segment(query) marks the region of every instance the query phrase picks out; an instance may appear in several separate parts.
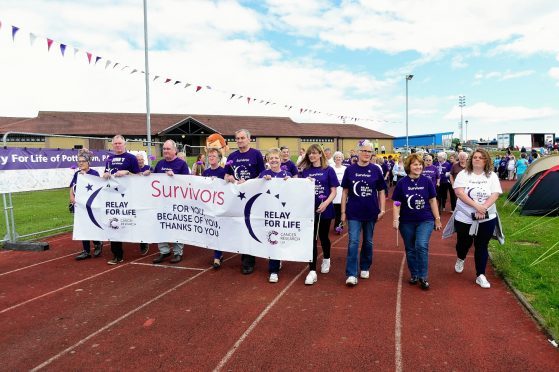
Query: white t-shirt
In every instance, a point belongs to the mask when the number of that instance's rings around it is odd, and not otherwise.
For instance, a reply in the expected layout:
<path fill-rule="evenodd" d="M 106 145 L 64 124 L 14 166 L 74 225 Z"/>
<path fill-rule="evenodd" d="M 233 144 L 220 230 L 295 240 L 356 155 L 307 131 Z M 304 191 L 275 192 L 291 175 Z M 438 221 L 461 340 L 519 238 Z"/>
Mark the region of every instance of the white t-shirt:
<path fill-rule="evenodd" d="M 336 174 L 338 180 L 341 186 L 342 179 L 346 169 L 346 166 L 343 165 L 338 168 L 335 165 L 333 168 Z M 342 195 L 343 189 L 340 185 L 337 189 L 336 197 L 333 199 L 333 203 L 336 204 L 340 204 L 341 202 Z"/>
<path fill-rule="evenodd" d="M 329 159 L 327 159 L 328 163 L 329 166 L 333 167 L 335 166 L 335 162 L 333 158 L 333 157 Z"/>
<path fill-rule="evenodd" d="M 473 173 L 468 174 L 466 170 L 462 170 L 457 176 L 454 182 L 453 188 L 464 188 L 465 194 L 477 203 L 481 205 L 494 193 L 502 194 L 502 189 L 497 174 L 492 171 L 488 178 L 485 174 L 477 175 Z M 473 222 L 470 214 L 476 212 L 475 208 L 474 208 L 457 199 L 457 208 L 458 210 L 455 216 L 455 219 L 461 222 L 469 224 Z M 494 203 L 489 209 L 489 219 L 478 221 L 482 222 L 495 218 L 496 218 L 496 208 Z M 460 211 L 460 209 L 467 211 L 467 215 Z"/>

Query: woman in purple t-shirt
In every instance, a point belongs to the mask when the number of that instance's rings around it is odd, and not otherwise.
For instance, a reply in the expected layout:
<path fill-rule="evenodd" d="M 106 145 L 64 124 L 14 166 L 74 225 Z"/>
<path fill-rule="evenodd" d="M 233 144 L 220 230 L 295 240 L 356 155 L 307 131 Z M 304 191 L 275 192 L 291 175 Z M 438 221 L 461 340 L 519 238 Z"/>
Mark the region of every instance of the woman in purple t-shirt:
<path fill-rule="evenodd" d="M 329 229 L 331 221 L 335 214 L 332 202 L 336 195 L 336 189 L 339 185 L 339 181 L 333 168 L 330 167 L 322 149 L 319 145 L 313 144 L 308 148 L 306 153 L 299 166 L 301 170 L 300 175 L 301 178 L 310 178 L 315 184 L 315 212 L 313 238 L 313 260 L 309 263 L 310 271 L 305 280 L 305 285 L 313 285 L 317 280 L 316 266 L 317 256 L 317 230 L 320 240 L 324 255 L 321 267 L 321 273 L 328 273 L 330 269 L 330 253 L 331 243 L 329 239 Z"/>
<path fill-rule="evenodd" d="M 411 276 L 409 283 L 413 285 L 420 283 L 422 289 L 429 290 L 428 273 L 428 259 L 429 241 L 434 226 L 437 230 L 441 229 L 441 221 L 436 198 L 436 190 L 431 180 L 422 174 L 424 162 L 420 155 L 412 154 L 406 158 L 405 165 L 407 176 L 397 183 L 392 196 L 394 201 L 393 216 L 393 227 L 399 230 L 405 245 L 407 265 Z"/>
<path fill-rule="evenodd" d="M 385 195 L 386 184 L 380 167 L 370 163 L 373 151 L 370 141 L 366 140 L 360 144 L 358 162 L 349 166 L 345 171 L 342 182 L 343 193 L 341 203 L 341 218 L 342 222 L 348 221 L 348 229 L 349 239 L 346 263 L 346 285 L 355 286 L 358 281 L 357 277 L 358 265 L 360 269 L 360 277 L 368 280 L 373 258 L 373 232 L 376 221 L 385 215 Z M 361 232 L 363 236 L 360 258 L 358 261 L 359 243 Z"/>

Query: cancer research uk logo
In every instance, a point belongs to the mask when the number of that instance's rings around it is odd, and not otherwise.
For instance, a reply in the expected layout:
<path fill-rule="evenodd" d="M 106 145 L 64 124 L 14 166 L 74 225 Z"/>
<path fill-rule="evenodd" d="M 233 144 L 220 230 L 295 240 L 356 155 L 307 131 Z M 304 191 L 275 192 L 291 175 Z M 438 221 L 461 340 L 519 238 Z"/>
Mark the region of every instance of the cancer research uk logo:
<path fill-rule="evenodd" d="M 85 188 L 88 195 L 86 203 L 86 211 L 91 222 L 100 229 L 103 230 L 105 226 L 113 230 L 117 230 L 136 225 L 135 219 L 137 218 L 136 209 L 130 208 L 129 203 L 126 197 L 126 191 L 122 185 L 109 181 L 106 185 L 93 190 L 93 185 L 88 183 Z M 97 197 L 103 192 L 105 199 L 104 205 L 99 206 L 94 204 Z M 96 210 L 97 216 L 94 214 Z"/>
<path fill-rule="evenodd" d="M 274 193 L 269 189 L 265 192 L 261 192 L 249 197 L 245 192 L 240 192 L 237 196 L 242 202 L 246 201 L 244 208 L 244 216 L 246 228 L 252 239 L 261 244 L 280 245 L 290 242 L 300 241 L 301 225 L 301 221 L 293 218 L 294 214 L 287 202 L 282 201 L 280 195 Z"/>

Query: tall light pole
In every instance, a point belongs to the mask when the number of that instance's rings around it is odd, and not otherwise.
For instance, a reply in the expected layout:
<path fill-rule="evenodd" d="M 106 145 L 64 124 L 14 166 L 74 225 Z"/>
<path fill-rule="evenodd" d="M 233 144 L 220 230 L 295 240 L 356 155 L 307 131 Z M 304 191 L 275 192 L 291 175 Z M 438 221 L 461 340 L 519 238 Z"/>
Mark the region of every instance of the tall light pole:
<path fill-rule="evenodd" d="M 461 95 L 460 97 L 459 95 L 459 105 L 461 113 L 460 130 L 460 136 L 461 142 L 464 142 L 464 138 L 463 121 L 463 107 L 466 106 L 466 97 Z"/>
<path fill-rule="evenodd" d="M 410 152 L 409 151 L 409 145 L 408 126 L 408 82 L 412 79 L 414 75 L 410 74 L 405 76 L 406 82 L 406 153 Z"/>
<path fill-rule="evenodd" d="M 149 80 L 150 78 L 149 73 L 148 42 L 148 35 L 147 12 L 147 0 L 144 0 L 143 3 L 144 27 L 144 41 L 145 73 L 146 113 L 146 120 L 147 142 L 147 146 L 148 160 L 151 154 L 151 134 L 150 111 L 150 101 Z"/>
<path fill-rule="evenodd" d="M 465 120 L 465 142 L 469 141 L 468 140 L 467 138 L 468 136 L 468 132 L 467 134 L 468 128 L 468 120 Z"/>

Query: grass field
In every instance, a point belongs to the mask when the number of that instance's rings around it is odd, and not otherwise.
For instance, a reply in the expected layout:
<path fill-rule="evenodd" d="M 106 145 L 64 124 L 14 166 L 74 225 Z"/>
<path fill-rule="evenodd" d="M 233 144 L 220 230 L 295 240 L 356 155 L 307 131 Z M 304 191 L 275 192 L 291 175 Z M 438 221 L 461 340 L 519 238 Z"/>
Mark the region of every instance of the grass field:
<path fill-rule="evenodd" d="M 518 210 L 513 213 L 516 205 L 512 203 L 506 203 L 506 199 L 503 195 L 498 201 L 498 208 L 504 230 L 506 243 L 501 246 L 496 241 L 492 241 L 491 246 L 492 259 L 498 273 L 509 280 L 515 288 L 519 290 L 539 313 L 552 331 L 555 336 L 559 336 L 559 253 L 534 265 L 530 265 L 540 256 L 559 241 L 558 217 L 542 217 L 520 216 Z M 549 254 L 559 251 L 559 243 L 547 253 Z"/>

